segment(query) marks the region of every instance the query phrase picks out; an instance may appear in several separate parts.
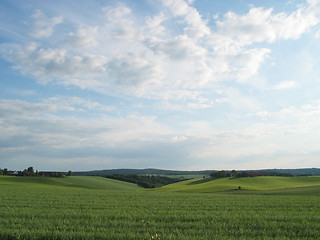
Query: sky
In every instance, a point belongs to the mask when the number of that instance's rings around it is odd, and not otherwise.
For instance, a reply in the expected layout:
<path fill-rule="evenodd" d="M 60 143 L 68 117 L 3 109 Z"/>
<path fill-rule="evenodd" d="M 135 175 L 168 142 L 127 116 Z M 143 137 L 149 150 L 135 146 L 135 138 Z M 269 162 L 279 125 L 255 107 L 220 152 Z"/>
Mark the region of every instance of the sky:
<path fill-rule="evenodd" d="M 19 170 L 32 166 L 39 170 L 79 171 L 86 170 L 124 168 L 156 168 L 181 170 L 295 168 L 320 167 L 320 0 L 257 1 L 235 0 L 220 1 L 216 0 L 91 0 L 54 0 L 1 0 L 0 8 L 0 168 Z"/>

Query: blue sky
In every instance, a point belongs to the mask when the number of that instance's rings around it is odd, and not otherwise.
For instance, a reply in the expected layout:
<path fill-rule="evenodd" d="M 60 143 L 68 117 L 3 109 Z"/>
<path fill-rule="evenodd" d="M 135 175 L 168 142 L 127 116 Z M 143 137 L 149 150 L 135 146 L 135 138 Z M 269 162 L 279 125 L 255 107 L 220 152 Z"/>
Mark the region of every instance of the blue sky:
<path fill-rule="evenodd" d="M 319 167 L 320 135 L 320 0 L 298 1 L 216 1 L 202 0 L 88 1 L 44 1 L 2 0 L 0 4 L 0 167 L 18 170 L 30 166 L 40 170 L 85 170 L 119 168 L 156 168 L 190 170 L 213 169 L 250 169 Z"/>

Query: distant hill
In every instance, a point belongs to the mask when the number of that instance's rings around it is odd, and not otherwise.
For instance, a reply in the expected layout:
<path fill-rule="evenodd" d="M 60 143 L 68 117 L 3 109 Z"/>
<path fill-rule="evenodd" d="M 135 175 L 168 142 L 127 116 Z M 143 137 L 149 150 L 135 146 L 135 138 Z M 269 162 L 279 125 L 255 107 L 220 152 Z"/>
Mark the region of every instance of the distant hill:
<path fill-rule="evenodd" d="M 73 172 L 73 175 L 106 175 L 117 174 L 128 175 L 132 174 L 143 175 L 167 175 L 165 176 L 174 175 L 199 175 L 197 174 L 203 175 L 207 175 L 209 176 L 212 171 L 213 170 L 197 171 L 188 171 L 168 170 L 156 169 L 150 168 L 146 168 L 148 169 L 119 169 L 99 170 L 89 171 Z"/>
<path fill-rule="evenodd" d="M 251 194 L 277 194 L 281 195 L 281 190 L 285 191 L 287 195 L 320 195 L 320 176 L 294 177 L 281 177 L 267 176 L 265 177 L 257 177 L 235 178 L 222 178 L 204 182 L 197 180 L 188 180 L 168 185 L 154 189 L 154 191 L 167 192 L 177 192 L 200 193 L 218 193 Z"/>
<path fill-rule="evenodd" d="M 305 175 L 316 176 L 320 176 L 320 168 L 302 168 L 300 169 L 269 169 L 261 170 L 259 171 L 269 172 L 286 173 L 290 174 L 294 176 L 301 176 Z"/>
<path fill-rule="evenodd" d="M 85 171 L 73 172 L 73 175 L 83 176 L 102 175 L 120 174 L 125 175 L 133 174 L 142 175 L 155 175 L 176 176 L 183 175 L 186 179 L 188 176 L 199 175 L 208 176 L 215 170 L 192 171 L 167 170 L 159 169 L 148 168 L 146 169 L 115 169 L 103 170 Z M 273 169 L 251 170 L 243 170 L 248 172 L 252 171 L 259 172 L 259 171 L 264 172 L 272 172 L 290 174 L 294 176 L 305 175 L 316 176 L 320 176 L 320 168 L 304 168 L 300 169 Z"/>

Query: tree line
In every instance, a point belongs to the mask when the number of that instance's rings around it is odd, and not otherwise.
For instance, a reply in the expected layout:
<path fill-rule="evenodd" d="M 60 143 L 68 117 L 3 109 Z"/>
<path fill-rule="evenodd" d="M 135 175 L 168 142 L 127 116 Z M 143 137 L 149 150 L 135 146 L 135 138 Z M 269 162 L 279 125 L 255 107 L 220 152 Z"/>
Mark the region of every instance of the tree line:
<path fill-rule="evenodd" d="M 65 172 L 51 171 L 37 171 L 39 170 L 34 171 L 34 169 L 32 166 L 20 171 L 8 170 L 7 168 L 1 169 L 0 167 L 0 175 L 17 176 L 35 176 L 52 177 L 59 177 L 72 176 L 72 171 Z"/>
<path fill-rule="evenodd" d="M 235 171 L 237 170 L 227 171 L 222 170 L 220 171 L 214 171 L 209 175 L 213 178 L 222 178 L 231 177 L 235 178 L 246 177 L 268 176 L 278 176 L 287 177 L 291 177 L 294 175 L 287 173 L 276 172 L 266 171 Z"/>
<path fill-rule="evenodd" d="M 134 183 L 144 188 L 153 188 L 160 187 L 166 185 L 184 180 L 185 179 L 178 178 L 174 178 L 162 176 L 152 175 L 143 175 L 131 174 L 127 175 L 117 174 L 113 174 L 109 175 L 101 175 L 104 177 L 113 179 L 127 182 Z"/>

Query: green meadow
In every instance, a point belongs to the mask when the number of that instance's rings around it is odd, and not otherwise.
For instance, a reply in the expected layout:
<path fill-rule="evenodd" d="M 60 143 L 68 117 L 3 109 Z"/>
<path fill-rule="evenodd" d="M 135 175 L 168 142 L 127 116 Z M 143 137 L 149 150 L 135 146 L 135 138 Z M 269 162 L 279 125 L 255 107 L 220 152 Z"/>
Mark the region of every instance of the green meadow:
<path fill-rule="evenodd" d="M 320 177 L 264 177 L 233 179 L 229 178 L 210 181 L 202 183 L 198 180 L 185 181 L 165 186 L 158 189 L 146 190 L 133 184 L 99 177 L 74 177 L 58 178 L 0 176 L 0 239 L 320 239 L 320 196 L 319 191 Z M 242 190 L 235 190 L 240 185 Z"/>
<path fill-rule="evenodd" d="M 180 182 L 173 184 L 168 185 L 154 190 L 164 192 L 177 192 L 200 193 L 214 193 L 218 192 L 222 193 L 227 192 L 240 193 L 250 193 L 254 194 L 258 192 L 255 191 L 266 191 L 275 190 L 275 191 L 283 189 L 291 190 L 294 195 L 296 188 L 306 188 L 313 187 L 315 188 L 320 187 L 320 176 L 300 177 L 283 177 L 265 176 L 263 177 L 256 177 L 234 178 L 222 178 L 209 181 L 197 180 L 189 180 Z M 240 187 L 242 191 L 236 191 Z"/>
<path fill-rule="evenodd" d="M 81 188 L 91 189 L 112 190 L 136 190 L 141 188 L 134 184 L 115 180 L 96 176 L 76 176 L 60 178 L 48 177 L 26 177 L 4 176 L 0 176 L 0 185 L 11 185 L 26 186 L 41 187 L 45 187 L 49 188 L 52 187 L 56 188 L 58 187 Z"/>

